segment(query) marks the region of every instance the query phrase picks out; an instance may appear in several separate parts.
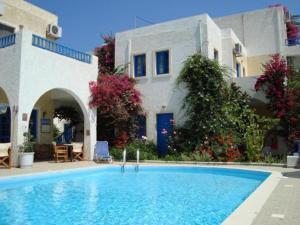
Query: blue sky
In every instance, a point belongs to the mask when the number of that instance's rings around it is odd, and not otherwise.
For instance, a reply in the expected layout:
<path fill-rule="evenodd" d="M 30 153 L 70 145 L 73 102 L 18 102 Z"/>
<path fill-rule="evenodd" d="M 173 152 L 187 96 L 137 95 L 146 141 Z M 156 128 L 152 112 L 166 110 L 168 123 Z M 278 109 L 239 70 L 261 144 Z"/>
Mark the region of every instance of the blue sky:
<path fill-rule="evenodd" d="M 63 37 L 58 41 L 67 46 L 83 51 L 90 51 L 102 44 L 101 35 L 106 34 L 114 33 L 134 28 L 136 15 L 154 23 L 157 23 L 170 20 L 204 13 L 208 13 L 212 17 L 217 17 L 252 10 L 268 7 L 270 5 L 279 2 L 267 0 L 203 0 L 26 0 L 44 9 L 54 13 L 59 17 L 59 24 L 63 29 Z M 296 14 L 300 14 L 300 5 L 299 0 L 281 0 L 280 2 L 289 8 L 291 13 Z M 148 25 L 144 21 L 137 20 L 137 27 Z"/>

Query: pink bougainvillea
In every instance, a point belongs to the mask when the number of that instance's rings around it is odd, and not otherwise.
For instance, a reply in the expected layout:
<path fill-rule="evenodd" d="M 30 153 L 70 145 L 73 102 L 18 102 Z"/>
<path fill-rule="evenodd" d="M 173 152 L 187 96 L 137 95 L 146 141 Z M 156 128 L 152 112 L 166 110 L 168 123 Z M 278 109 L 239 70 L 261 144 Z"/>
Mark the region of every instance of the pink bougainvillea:
<path fill-rule="evenodd" d="M 125 146 L 129 138 L 134 134 L 136 126 L 136 119 L 137 115 L 143 114 L 141 103 L 141 94 L 135 87 L 135 80 L 127 76 L 127 75 L 115 68 L 114 53 L 115 55 L 115 38 L 111 36 L 103 36 L 104 44 L 101 46 L 96 48 L 94 52 L 98 58 L 99 72 L 97 81 L 91 81 L 89 84 L 91 94 L 89 104 L 93 108 L 97 108 L 97 136 L 98 140 L 103 139 L 118 146 Z"/>
<path fill-rule="evenodd" d="M 119 134 L 123 136 L 125 132 L 128 137 L 134 130 L 134 121 L 136 116 L 142 113 L 141 100 L 141 96 L 140 92 L 135 89 L 135 81 L 131 78 L 125 75 L 107 75 L 99 77 L 97 82 L 90 82 L 90 89 L 91 93 L 90 102 L 90 107 L 95 107 L 98 109 L 98 113 L 97 113 L 100 129 L 98 133 L 102 133 L 103 135 L 98 138 L 107 138 L 113 142 L 114 137 L 110 137 L 106 136 L 109 132 L 104 133 L 108 129 L 112 129 L 116 128 L 119 132 L 116 137 L 120 146 Z"/>
<path fill-rule="evenodd" d="M 271 110 L 277 118 L 281 118 L 281 119 L 285 118 L 290 110 L 295 104 L 293 94 L 293 92 L 285 85 L 289 75 L 289 72 L 286 60 L 282 58 L 279 54 L 274 54 L 271 59 L 270 62 L 263 65 L 264 69 L 264 74 L 259 77 L 256 82 L 255 87 L 256 91 L 263 90 L 265 93 L 268 100 L 269 98 L 269 105 Z"/>
<path fill-rule="evenodd" d="M 102 36 L 104 43 L 102 46 L 95 48 L 94 53 L 98 58 L 98 62 L 99 74 L 105 75 L 110 74 L 114 71 L 114 67 L 115 67 L 114 63 L 115 51 L 115 38 L 112 36 Z"/>

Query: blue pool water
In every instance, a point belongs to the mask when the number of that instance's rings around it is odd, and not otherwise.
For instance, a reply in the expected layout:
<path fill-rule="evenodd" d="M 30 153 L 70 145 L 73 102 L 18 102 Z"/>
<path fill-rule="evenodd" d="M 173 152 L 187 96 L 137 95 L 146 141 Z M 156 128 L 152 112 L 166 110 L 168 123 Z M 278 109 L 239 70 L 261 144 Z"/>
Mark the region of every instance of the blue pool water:
<path fill-rule="evenodd" d="M 107 225 L 202 225 L 211 225 L 220 224 L 268 177 L 270 173 L 240 170 L 213 168 L 191 167 L 150 167 L 142 166 L 137 174 L 132 167 L 127 167 L 124 174 L 120 172 L 120 167 L 111 167 L 79 170 L 75 171 L 4 179 L 0 179 L 0 225 Z"/>

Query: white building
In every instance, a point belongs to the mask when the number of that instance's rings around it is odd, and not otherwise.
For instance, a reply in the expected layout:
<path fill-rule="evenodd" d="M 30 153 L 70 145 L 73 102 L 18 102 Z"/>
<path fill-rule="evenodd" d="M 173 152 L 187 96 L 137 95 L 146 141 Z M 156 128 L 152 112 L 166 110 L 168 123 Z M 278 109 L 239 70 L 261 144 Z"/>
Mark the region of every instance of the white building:
<path fill-rule="evenodd" d="M 300 67 L 300 45 L 286 46 L 287 35 L 285 22 L 290 18 L 284 12 L 282 6 L 213 19 L 206 14 L 171 21 L 135 29 L 122 32 L 116 34 L 116 51 L 115 56 L 116 66 L 128 65 L 128 74 L 136 79 L 138 88 L 142 94 L 144 108 L 147 113 L 146 122 L 146 134 L 148 138 L 156 141 L 161 152 L 165 152 L 167 143 L 163 134 L 166 130 L 170 132 L 172 128 L 169 121 L 174 119 L 179 123 L 183 121 L 181 106 L 185 91 L 178 88 L 175 82 L 187 57 L 199 52 L 213 59 L 218 60 L 220 64 L 229 68 L 232 72 L 232 79 L 246 90 L 253 98 L 253 103 L 259 105 L 266 99 L 253 91 L 257 75 L 263 74 L 261 65 L 270 59 L 270 55 L 277 53 L 290 58 L 294 65 Z"/>
<path fill-rule="evenodd" d="M 0 116 L 0 142 L 12 142 L 13 148 L 14 164 L 17 165 L 17 146 L 23 143 L 23 134 L 29 130 L 34 136 L 38 146 L 38 150 L 43 152 L 36 152 L 36 156 L 40 154 L 51 154 L 50 150 L 52 141 L 54 109 L 60 106 L 71 106 L 79 112 L 82 119 L 82 123 L 77 130 L 78 141 L 84 142 L 84 153 L 86 159 L 92 159 L 96 138 L 96 117 L 95 110 L 89 108 L 89 82 L 97 79 L 98 62 L 96 57 L 58 44 L 54 40 L 60 37 L 60 29 L 58 25 L 57 16 L 22 0 L 0 0 L 0 103 L 2 112 Z"/>

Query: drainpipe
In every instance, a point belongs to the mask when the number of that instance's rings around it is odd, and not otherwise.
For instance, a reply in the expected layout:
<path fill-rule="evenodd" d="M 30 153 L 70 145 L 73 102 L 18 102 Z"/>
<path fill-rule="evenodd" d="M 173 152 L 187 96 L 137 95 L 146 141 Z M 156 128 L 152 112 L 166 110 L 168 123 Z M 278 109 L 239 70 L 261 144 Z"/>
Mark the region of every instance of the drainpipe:
<path fill-rule="evenodd" d="M 128 75 L 131 76 L 131 47 L 132 49 L 131 44 L 132 46 L 131 42 L 131 39 L 129 39 L 127 45 L 127 67 Z"/>
<path fill-rule="evenodd" d="M 199 47 L 198 52 L 202 53 L 202 26 L 201 28 L 202 24 L 202 22 L 203 21 L 199 20 L 198 25 L 199 35 L 198 33 L 199 37 Z"/>

